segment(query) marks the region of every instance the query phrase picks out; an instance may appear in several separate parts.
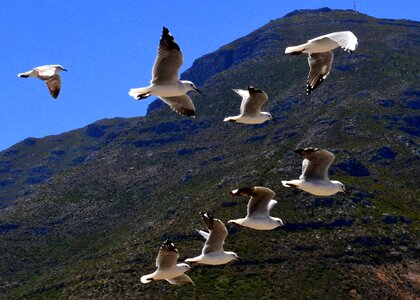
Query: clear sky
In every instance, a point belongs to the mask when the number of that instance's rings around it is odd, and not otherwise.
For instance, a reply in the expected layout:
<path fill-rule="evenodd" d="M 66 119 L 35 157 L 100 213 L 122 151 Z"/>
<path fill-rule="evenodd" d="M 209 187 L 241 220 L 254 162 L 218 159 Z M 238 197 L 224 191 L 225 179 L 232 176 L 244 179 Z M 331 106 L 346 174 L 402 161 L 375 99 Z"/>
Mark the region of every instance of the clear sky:
<path fill-rule="evenodd" d="M 0 31 L 1 44 L 0 69 L 0 151 L 27 137 L 41 137 L 82 127 L 99 119 L 118 117 L 131 117 L 144 115 L 150 100 L 136 101 L 127 94 L 130 88 L 148 85 L 162 26 L 168 27 L 178 42 L 184 54 L 184 64 L 181 71 L 187 69 L 195 59 L 247 34 L 263 25 L 296 9 L 328 7 L 332 8 L 349 9 L 353 8 L 353 0 L 263 0 L 183 1 L 165 0 L 155 1 L 129 0 L 125 1 L 85 0 L 60 1 L 56 0 L 29 1 L 3 0 L 1 4 L 0 17 L 1 22 Z M 420 20 L 420 0 L 356 0 L 357 10 L 375 17 L 400 19 Z M 52 100 L 44 83 L 37 79 L 18 78 L 17 74 L 45 64 L 61 64 L 70 71 L 62 73 L 62 90 L 57 100 Z"/>

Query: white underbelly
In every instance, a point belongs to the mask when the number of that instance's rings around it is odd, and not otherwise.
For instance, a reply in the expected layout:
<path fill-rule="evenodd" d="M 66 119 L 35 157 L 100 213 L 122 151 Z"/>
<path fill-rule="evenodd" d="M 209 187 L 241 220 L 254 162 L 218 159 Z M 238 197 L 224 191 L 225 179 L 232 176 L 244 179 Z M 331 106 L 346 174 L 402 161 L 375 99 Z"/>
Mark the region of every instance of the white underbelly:
<path fill-rule="evenodd" d="M 152 95 L 164 97 L 181 96 L 185 94 L 185 92 L 183 88 L 177 84 L 162 84 L 158 85 L 153 85 L 151 93 Z"/>
<path fill-rule="evenodd" d="M 333 195 L 337 192 L 335 188 L 330 184 L 326 182 L 304 182 L 299 185 L 300 189 L 307 192 L 317 196 L 329 196 Z"/>

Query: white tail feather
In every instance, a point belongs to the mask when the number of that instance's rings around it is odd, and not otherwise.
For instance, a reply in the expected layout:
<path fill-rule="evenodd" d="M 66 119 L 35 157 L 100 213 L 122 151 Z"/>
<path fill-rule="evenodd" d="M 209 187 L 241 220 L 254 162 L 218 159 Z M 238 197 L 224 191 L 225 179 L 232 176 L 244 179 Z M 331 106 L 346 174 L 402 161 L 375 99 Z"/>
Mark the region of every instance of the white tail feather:
<path fill-rule="evenodd" d="M 229 219 L 228 224 L 232 224 L 243 225 L 244 221 L 244 219 L 238 219 L 234 220 L 230 220 Z"/>
<path fill-rule="evenodd" d="M 187 262 L 194 262 L 192 263 L 200 261 L 199 257 L 195 257 L 193 258 L 188 258 L 184 261 Z"/>
<path fill-rule="evenodd" d="M 287 184 L 290 182 L 286 181 L 281 181 L 282 185 L 286 187 L 291 187 Z"/>
<path fill-rule="evenodd" d="M 136 88 L 130 89 L 129 93 L 128 94 L 134 98 L 137 99 L 139 95 L 146 94 L 150 93 L 150 91 L 149 87 L 145 87 L 141 88 Z"/>
<path fill-rule="evenodd" d="M 150 283 L 152 281 L 153 277 L 149 274 L 150 275 L 145 275 L 141 277 L 141 282 L 145 284 Z"/>
<path fill-rule="evenodd" d="M 307 44 L 302 44 L 302 45 L 287 47 L 285 50 L 286 55 L 287 53 L 300 52 L 304 50 L 304 46 Z"/>

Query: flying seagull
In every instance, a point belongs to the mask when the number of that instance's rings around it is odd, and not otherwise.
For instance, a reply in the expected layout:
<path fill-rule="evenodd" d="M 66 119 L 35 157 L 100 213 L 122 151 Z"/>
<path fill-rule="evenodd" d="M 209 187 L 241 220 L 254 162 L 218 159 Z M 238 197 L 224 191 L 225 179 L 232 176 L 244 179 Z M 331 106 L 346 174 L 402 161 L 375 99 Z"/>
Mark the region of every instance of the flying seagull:
<path fill-rule="evenodd" d="M 172 284 L 194 284 L 190 277 L 184 274 L 187 271 L 191 269 L 188 264 L 184 263 L 176 264 L 179 257 L 179 253 L 174 244 L 167 240 L 161 245 L 156 261 L 157 270 L 155 272 L 141 277 L 141 282 L 145 284 L 157 280 L 165 280 Z"/>
<path fill-rule="evenodd" d="M 59 65 L 43 65 L 45 66 L 40 66 L 26 72 L 18 74 L 18 77 L 28 78 L 29 77 L 36 77 L 46 82 L 46 84 L 52 97 L 55 99 L 57 98 L 60 92 L 61 84 L 61 78 L 58 73 L 61 71 L 67 71 L 63 66 Z"/>
<path fill-rule="evenodd" d="M 163 27 L 163 30 L 159 45 L 155 62 L 153 66 L 151 85 L 146 87 L 130 89 L 129 94 L 131 96 L 138 100 L 144 99 L 152 95 L 158 96 L 162 100 L 171 107 L 171 109 L 180 114 L 186 116 L 195 117 L 195 107 L 190 97 L 185 94 L 192 89 L 200 93 L 202 92 L 197 88 L 193 82 L 185 80 L 179 80 L 178 72 L 183 62 L 183 55 L 173 36 L 172 36 L 167 28 Z"/>
<path fill-rule="evenodd" d="M 240 110 L 240 115 L 236 116 L 231 116 L 224 119 L 224 121 L 237 122 L 247 124 L 259 124 L 263 123 L 268 120 L 274 120 L 270 113 L 266 112 L 261 112 L 262 107 L 268 98 L 267 94 L 262 90 L 248 85 L 247 90 L 237 89 L 232 90 L 243 98 L 242 99 Z"/>
<path fill-rule="evenodd" d="M 310 40 L 303 44 L 296 46 L 286 47 L 285 53 L 293 55 L 298 55 L 301 53 L 308 53 L 308 62 L 310 69 L 307 81 L 307 94 L 309 94 L 319 86 L 327 77 L 330 73 L 333 59 L 333 54 L 332 50 L 338 47 L 342 47 L 345 51 L 352 52 L 358 47 L 358 41 L 355 35 L 349 31 L 343 31 L 341 32 L 336 32 L 320 36 Z"/>
<path fill-rule="evenodd" d="M 234 190 L 230 192 L 231 195 L 244 196 L 251 197 L 248 203 L 247 215 L 245 218 L 227 221 L 231 223 L 255 229 L 260 230 L 271 230 L 277 227 L 284 225 L 282 220 L 279 218 L 275 218 L 270 216 L 270 211 L 277 203 L 277 201 L 273 199 L 275 194 L 271 189 L 264 187 L 253 187 L 249 188 L 242 188 Z"/>
<path fill-rule="evenodd" d="M 340 181 L 329 180 L 328 173 L 328 169 L 334 160 L 335 159 L 335 155 L 327 150 L 312 147 L 310 148 L 299 149 L 294 151 L 302 156 L 304 159 L 302 163 L 302 173 L 298 180 L 282 181 L 283 186 L 288 187 L 297 188 L 317 196 L 329 196 L 341 191 L 349 195 L 350 193 L 346 190 L 344 185 Z"/>
<path fill-rule="evenodd" d="M 228 234 L 228 232 L 225 226 L 219 219 L 215 219 L 207 213 L 200 213 L 204 222 L 208 228 L 209 232 L 198 230 L 199 234 L 206 239 L 206 241 L 202 250 L 202 254 L 196 257 L 186 259 L 185 262 L 190 262 L 200 264 L 214 265 L 218 265 L 225 264 L 233 260 L 239 259 L 236 253 L 232 252 L 227 252 L 223 250 L 224 241 Z"/>

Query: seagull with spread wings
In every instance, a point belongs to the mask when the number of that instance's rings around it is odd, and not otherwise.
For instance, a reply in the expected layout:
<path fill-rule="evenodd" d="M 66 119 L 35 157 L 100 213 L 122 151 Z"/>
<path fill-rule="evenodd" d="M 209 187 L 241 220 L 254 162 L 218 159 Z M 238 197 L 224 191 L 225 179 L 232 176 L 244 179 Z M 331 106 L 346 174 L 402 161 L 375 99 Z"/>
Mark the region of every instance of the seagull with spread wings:
<path fill-rule="evenodd" d="M 52 97 L 55 99 L 57 98 L 60 92 L 61 86 L 61 78 L 59 74 L 57 74 L 61 71 L 67 71 L 63 66 L 59 65 L 43 65 L 45 66 L 40 66 L 26 72 L 18 74 L 18 77 L 26 78 L 31 77 L 36 77 L 46 82 L 46 84 Z"/>
<path fill-rule="evenodd" d="M 227 117 L 223 121 L 237 122 L 247 124 L 259 124 L 263 123 L 268 120 L 274 120 L 270 113 L 261 111 L 262 107 L 268 98 L 267 94 L 262 90 L 252 86 L 248 86 L 247 90 L 237 89 L 233 89 L 233 91 L 243 98 L 242 99 L 240 110 L 240 115 Z"/>
<path fill-rule="evenodd" d="M 307 94 L 310 94 L 314 90 L 326 79 L 330 72 L 334 56 L 332 50 L 338 47 L 340 47 L 349 52 L 355 51 L 358 45 L 357 37 L 351 31 L 343 31 L 341 32 L 336 32 L 320 36 L 309 40 L 305 43 L 297 46 L 292 46 L 285 49 L 285 54 L 297 55 L 304 53 L 308 53 L 308 62 L 310 69 L 307 81 Z"/>
<path fill-rule="evenodd" d="M 275 197 L 275 193 L 271 189 L 264 187 L 257 187 L 246 188 L 242 188 L 231 191 L 230 194 L 233 195 L 251 197 L 248 203 L 247 216 L 244 218 L 232 220 L 229 220 L 228 223 L 239 225 L 259 230 L 271 230 L 284 225 L 282 220 L 280 218 L 270 217 L 270 211 L 277 203 L 277 201 L 273 199 Z"/>
<path fill-rule="evenodd" d="M 152 79 L 149 86 L 140 88 L 134 88 L 129 90 L 129 95 L 138 100 L 144 99 L 152 95 L 158 96 L 163 101 L 171 107 L 171 109 L 183 116 L 195 117 L 195 107 L 190 97 L 185 94 L 192 89 L 200 93 L 202 92 L 197 88 L 193 82 L 185 80 L 179 80 L 178 72 L 183 62 L 183 55 L 173 36 L 172 36 L 167 28 L 163 27 L 163 30 L 158 49 L 157 56 L 152 69 Z"/>
<path fill-rule="evenodd" d="M 190 262 L 199 264 L 216 265 L 220 265 L 225 264 L 231 261 L 239 259 L 237 253 L 224 251 L 223 245 L 225 240 L 228 235 L 228 232 L 224 224 L 218 219 L 214 218 L 207 213 L 200 213 L 204 222 L 210 232 L 206 232 L 201 230 L 197 230 L 202 237 L 206 239 L 206 241 L 202 250 L 202 254 L 196 257 L 186 259 L 185 262 Z"/>
<path fill-rule="evenodd" d="M 141 282 L 145 284 L 152 281 L 161 280 L 165 280 L 172 284 L 177 284 L 175 285 L 184 284 L 194 284 L 190 277 L 184 274 L 187 271 L 191 269 L 188 264 L 184 263 L 176 264 L 179 257 L 179 253 L 174 244 L 167 240 L 162 245 L 159 250 L 159 253 L 156 260 L 156 265 L 157 269 L 155 272 L 141 277 Z"/>
<path fill-rule="evenodd" d="M 283 186 L 288 187 L 297 188 L 317 196 L 329 196 L 337 193 L 338 192 L 343 192 L 349 195 L 350 193 L 346 190 L 344 185 L 341 182 L 329 179 L 328 174 L 328 170 L 335 158 L 335 155 L 327 150 L 312 147 L 310 148 L 299 149 L 294 151 L 302 156 L 304 159 L 302 163 L 302 173 L 298 180 L 282 181 Z"/>

